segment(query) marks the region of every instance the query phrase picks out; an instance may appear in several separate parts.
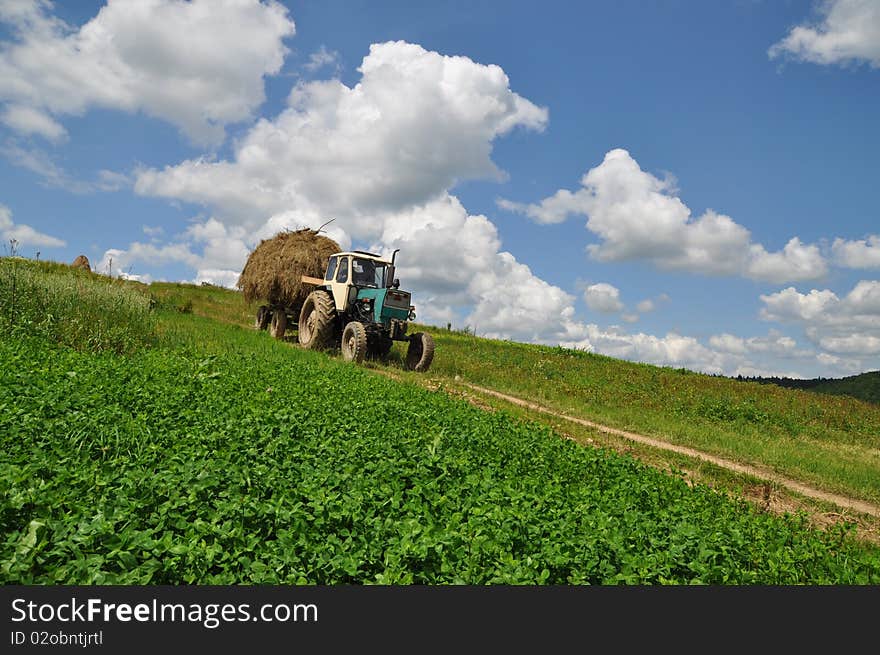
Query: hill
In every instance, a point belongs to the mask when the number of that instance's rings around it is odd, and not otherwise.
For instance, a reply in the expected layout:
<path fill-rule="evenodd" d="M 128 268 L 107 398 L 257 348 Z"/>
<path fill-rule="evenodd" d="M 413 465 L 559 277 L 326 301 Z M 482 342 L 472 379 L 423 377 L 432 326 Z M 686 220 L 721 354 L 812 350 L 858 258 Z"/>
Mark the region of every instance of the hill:
<path fill-rule="evenodd" d="M 389 364 L 367 363 L 367 367 L 408 381 L 435 386 L 484 406 L 498 407 L 531 420 L 534 415 L 473 391 L 468 382 L 536 402 L 554 411 L 654 437 L 673 445 L 683 446 L 750 465 L 758 466 L 829 491 L 880 505 L 880 406 L 842 396 L 830 396 L 694 373 L 686 370 L 635 363 L 577 350 L 480 338 L 467 333 L 420 325 L 412 329 L 430 332 L 436 342 L 437 354 L 428 375 L 402 371 L 403 344 L 395 344 Z M 764 498 L 763 481 L 734 476 L 715 468 L 556 420 L 548 424 L 585 443 L 601 444 L 635 455 L 661 469 L 685 469 L 692 479 Z M 149 292 L 170 306 L 183 306 L 200 315 L 251 329 L 255 307 L 247 307 L 238 293 L 222 289 L 164 283 L 151 285 Z M 790 498 L 783 506 L 792 510 Z M 292 334 L 285 341 L 296 342 Z"/>
<path fill-rule="evenodd" d="M 786 388 L 807 390 L 826 394 L 847 396 L 880 405 L 880 371 L 873 371 L 842 378 L 831 378 L 799 379 L 772 377 L 753 377 L 736 379 L 765 384 L 772 384 Z"/>
<path fill-rule="evenodd" d="M 455 375 L 529 391 L 548 403 L 582 405 L 620 422 L 643 420 L 671 438 L 702 439 L 707 447 L 721 448 L 733 432 L 759 457 L 774 460 L 776 450 L 824 454 L 832 465 L 817 472 L 823 482 L 873 499 L 878 475 L 868 456 L 862 466 L 867 482 L 849 468 L 849 455 L 876 450 L 880 409 L 848 399 L 820 397 L 810 411 L 799 413 L 801 392 L 778 389 L 775 402 L 760 404 L 767 388 L 622 362 L 578 352 L 498 342 L 437 330 L 439 368 L 432 379 L 404 371 L 396 360 L 372 368 L 347 364 L 332 353 L 308 352 L 231 320 L 244 314 L 240 295 L 210 287 L 125 284 L 26 265 L 34 277 L 62 293 L 41 296 L 41 307 L 76 322 L 78 304 L 56 301 L 82 289 L 120 325 L 138 322 L 143 338 L 123 343 L 70 338 L 18 313 L 37 291 L 16 300 L 16 319 L 9 314 L 9 268 L 0 260 L 0 486 L 1 580 L 7 584 L 238 584 L 421 584 L 877 584 L 880 580 L 880 549 L 853 540 L 847 525 L 817 531 L 803 515 L 770 513 L 673 470 L 660 470 L 610 448 L 585 448 L 548 426 L 507 411 L 485 411 L 455 393 Z M 768 429 L 761 441 L 745 429 L 751 421 Z M 727 405 L 712 400 L 736 389 Z M 798 471 L 792 454 L 778 459 Z M 151 308 L 148 321 L 141 311 L 145 297 Z M 227 315 L 227 322 L 201 314 Z"/>

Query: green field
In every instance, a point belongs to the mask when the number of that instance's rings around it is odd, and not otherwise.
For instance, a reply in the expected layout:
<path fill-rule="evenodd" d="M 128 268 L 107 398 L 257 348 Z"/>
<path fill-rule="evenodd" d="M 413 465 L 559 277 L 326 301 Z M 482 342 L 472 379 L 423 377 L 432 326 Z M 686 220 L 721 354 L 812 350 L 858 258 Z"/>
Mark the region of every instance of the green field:
<path fill-rule="evenodd" d="M 648 435 L 748 464 L 763 466 L 821 489 L 880 504 L 880 406 L 841 396 L 828 396 L 698 374 L 684 370 L 637 364 L 579 351 L 474 338 L 475 337 L 432 329 L 438 354 L 431 373 L 454 379 L 455 375 L 474 383 L 529 399 L 565 413 Z"/>
<path fill-rule="evenodd" d="M 880 549 L 854 540 L 845 527 L 816 531 L 804 516 L 766 514 L 749 503 L 604 448 L 584 448 L 543 426 L 502 411 L 486 412 L 443 392 L 424 389 L 419 377 L 389 365 L 404 381 L 391 380 L 329 354 L 308 352 L 242 325 L 251 315 L 234 293 L 210 287 L 121 284 L 83 275 L 79 286 L 100 307 L 103 287 L 109 322 L 143 331 L 123 345 L 40 328 L 41 311 L 52 310 L 57 325 L 76 316 L 77 304 L 64 301 L 70 291 L 46 297 L 25 322 L 22 308 L 36 304 L 19 295 L 17 318 L 9 315 L 10 261 L 0 261 L 0 437 L 1 528 L 0 577 L 4 583 L 67 584 L 89 583 L 500 584 L 880 584 Z M 591 400 L 582 410 L 629 427 L 646 426 L 714 444 L 766 412 L 762 423 L 776 430 L 764 443 L 768 453 L 790 447 L 780 435 L 815 426 L 803 440 L 826 444 L 829 458 L 841 458 L 850 448 L 876 448 L 878 418 L 863 404 L 849 405 L 849 430 L 833 397 L 805 410 L 798 393 L 780 389 L 777 401 L 765 401 L 767 387 L 729 383 L 746 395 L 733 397 L 734 414 L 711 409 L 724 394 L 720 380 L 565 351 L 493 342 L 438 331 L 434 374 L 462 376 L 575 412 L 577 400 L 563 398 L 566 388 Z M 539 353 L 554 384 L 541 385 L 539 376 L 503 371 Z M 71 272 L 18 261 L 19 268 L 61 286 Z M 113 300 L 129 290 L 136 308 L 147 298 L 148 314 Z M 831 486 L 845 486 L 832 465 L 820 476 Z M 830 426 L 824 442 L 818 425 Z"/>

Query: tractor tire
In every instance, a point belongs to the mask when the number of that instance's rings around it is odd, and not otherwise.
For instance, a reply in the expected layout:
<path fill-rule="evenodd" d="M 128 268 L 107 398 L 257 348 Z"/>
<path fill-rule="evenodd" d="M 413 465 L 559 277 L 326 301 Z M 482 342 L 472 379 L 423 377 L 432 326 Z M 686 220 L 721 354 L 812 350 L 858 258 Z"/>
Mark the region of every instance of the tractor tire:
<path fill-rule="evenodd" d="M 421 372 L 427 371 L 432 362 L 435 348 L 433 338 L 428 334 L 419 332 L 412 334 L 409 338 L 409 344 L 406 356 L 406 369 Z"/>
<path fill-rule="evenodd" d="M 299 343 L 307 349 L 320 350 L 330 346 L 334 336 L 336 311 L 334 302 L 331 296 L 323 291 L 313 291 L 306 299 L 300 312 L 298 327 Z"/>
<path fill-rule="evenodd" d="M 255 328 L 259 330 L 266 330 L 268 327 L 272 317 L 271 312 L 268 306 L 263 305 L 258 308 L 256 313 L 255 324 Z"/>
<path fill-rule="evenodd" d="M 271 336 L 277 339 L 282 339 L 285 333 L 287 325 L 287 318 L 286 313 L 282 310 L 276 310 L 272 312 L 271 321 L 269 328 L 269 332 Z"/>
<path fill-rule="evenodd" d="M 365 328 L 363 324 L 356 321 L 352 321 L 347 324 L 344 329 L 342 335 L 341 351 L 344 360 L 358 363 L 362 362 L 367 350 L 367 336 Z"/>

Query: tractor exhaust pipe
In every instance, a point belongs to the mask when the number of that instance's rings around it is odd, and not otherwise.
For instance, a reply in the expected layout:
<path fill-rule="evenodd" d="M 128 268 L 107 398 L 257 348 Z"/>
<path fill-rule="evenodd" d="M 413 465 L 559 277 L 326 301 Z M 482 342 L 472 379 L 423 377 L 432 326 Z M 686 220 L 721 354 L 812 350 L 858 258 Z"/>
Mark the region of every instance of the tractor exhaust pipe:
<path fill-rule="evenodd" d="M 391 263 L 387 274 L 386 283 L 387 288 L 393 288 L 399 287 L 399 282 L 396 281 L 394 277 L 395 273 L 395 267 L 394 263 L 396 258 L 396 254 L 401 250 L 398 248 L 393 251 Z"/>

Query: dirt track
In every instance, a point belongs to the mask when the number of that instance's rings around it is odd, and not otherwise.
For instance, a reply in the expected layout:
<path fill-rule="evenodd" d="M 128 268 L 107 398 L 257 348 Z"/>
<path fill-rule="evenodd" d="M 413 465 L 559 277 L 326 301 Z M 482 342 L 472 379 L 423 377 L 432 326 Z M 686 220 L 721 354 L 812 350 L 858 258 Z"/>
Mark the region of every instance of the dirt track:
<path fill-rule="evenodd" d="M 535 403 L 466 382 L 457 382 L 480 393 L 497 398 L 521 407 L 585 426 L 601 432 L 615 435 L 656 448 L 681 454 L 739 473 L 745 474 L 778 484 L 807 497 L 831 503 L 841 507 L 880 518 L 880 506 L 843 496 L 822 491 L 763 468 L 747 465 L 712 455 L 690 448 L 673 444 L 646 436 L 602 425 L 588 420 L 560 413 Z"/>

